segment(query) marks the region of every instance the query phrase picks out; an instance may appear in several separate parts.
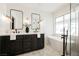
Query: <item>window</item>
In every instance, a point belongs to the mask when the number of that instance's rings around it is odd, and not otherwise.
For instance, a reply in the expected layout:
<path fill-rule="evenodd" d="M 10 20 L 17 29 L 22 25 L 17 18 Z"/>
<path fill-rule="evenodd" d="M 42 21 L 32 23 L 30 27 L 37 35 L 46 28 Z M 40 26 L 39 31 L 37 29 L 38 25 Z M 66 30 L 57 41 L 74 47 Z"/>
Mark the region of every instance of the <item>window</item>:
<path fill-rule="evenodd" d="M 75 35 L 75 23 L 76 25 L 75 20 L 75 12 L 71 13 L 71 35 Z"/>
<path fill-rule="evenodd" d="M 69 29 L 70 21 L 70 14 L 66 14 L 65 16 L 64 14 L 64 24 L 63 24 L 65 29 L 65 33 L 67 33 L 67 30 L 69 32 L 70 27 Z"/>
<path fill-rule="evenodd" d="M 56 34 L 63 34 L 63 16 L 56 18 Z"/>
<path fill-rule="evenodd" d="M 65 34 L 68 29 L 69 32 L 70 26 L 70 14 L 66 14 L 60 17 L 57 17 L 56 20 L 56 34 L 63 34 L 64 33 L 63 30 L 65 27 Z M 72 12 L 71 15 L 71 35 L 73 35 L 73 36 L 77 34 L 75 32 L 77 29 L 76 23 L 77 24 L 75 17 L 75 12 Z"/>

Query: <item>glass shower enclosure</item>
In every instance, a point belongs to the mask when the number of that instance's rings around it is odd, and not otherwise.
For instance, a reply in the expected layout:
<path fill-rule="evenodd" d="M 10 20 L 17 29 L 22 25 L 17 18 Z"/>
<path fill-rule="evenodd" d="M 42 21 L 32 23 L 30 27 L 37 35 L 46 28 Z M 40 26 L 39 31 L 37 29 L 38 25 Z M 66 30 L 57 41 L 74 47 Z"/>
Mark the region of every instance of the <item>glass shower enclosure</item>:
<path fill-rule="evenodd" d="M 64 17 L 64 21 L 63 34 L 68 36 L 65 38 L 65 43 L 64 47 L 65 51 L 64 49 L 65 52 L 64 55 L 67 56 L 79 56 L 79 41 L 78 37 L 79 33 L 78 34 L 79 30 L 78 32 L 79 26 L 78 28 L 79 23 L 78 19 L 79 21 L 79 4 L 77 3 L 70 3 L 69 8 L 70 6 L 70 9 L 69 14 L 65 15 Z M 70 19 L 67 19 L 68 18 Z M 64 40 L 63 39 L 63 41 L 64 41 Z"/>

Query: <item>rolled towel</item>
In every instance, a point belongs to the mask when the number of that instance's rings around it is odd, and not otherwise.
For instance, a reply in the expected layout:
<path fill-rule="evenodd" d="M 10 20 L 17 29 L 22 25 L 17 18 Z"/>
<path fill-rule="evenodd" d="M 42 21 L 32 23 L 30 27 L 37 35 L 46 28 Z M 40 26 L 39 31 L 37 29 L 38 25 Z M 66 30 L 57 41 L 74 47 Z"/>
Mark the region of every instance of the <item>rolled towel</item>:
<path fill-rule="evenodd" d="M 16 34 L 12 33 L 10 36 L 10 40 L 16 40 Z"/>
<path fill-rule="evenodd" d="M 37 38 L 40 38 L 40 33 L 38 33 L 37 36 Z"/>

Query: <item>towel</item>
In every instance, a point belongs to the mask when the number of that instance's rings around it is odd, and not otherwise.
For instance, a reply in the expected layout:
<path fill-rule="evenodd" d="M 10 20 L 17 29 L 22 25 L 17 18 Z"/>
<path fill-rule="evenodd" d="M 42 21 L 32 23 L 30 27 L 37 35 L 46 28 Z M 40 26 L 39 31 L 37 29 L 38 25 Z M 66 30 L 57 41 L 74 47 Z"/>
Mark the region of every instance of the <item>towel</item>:
<path fill-rule="evenodd" d="M 38 33 L 37 36 L 37 38 L 40 38 L 40 33 Z"/>
<path fill-rule="evenodd" d="M 12 33 L 10 36 L 10 40 L 16 40 L 16 34 Z"/>

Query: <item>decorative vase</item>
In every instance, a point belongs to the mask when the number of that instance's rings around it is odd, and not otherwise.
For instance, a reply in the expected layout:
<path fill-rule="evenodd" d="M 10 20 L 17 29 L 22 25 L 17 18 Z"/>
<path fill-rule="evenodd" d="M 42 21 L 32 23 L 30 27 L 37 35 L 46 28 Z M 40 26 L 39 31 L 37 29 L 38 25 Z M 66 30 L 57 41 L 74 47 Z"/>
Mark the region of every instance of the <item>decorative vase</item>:
<path fill-rule="evenodd" d="M 26 33 L 30 32 L 29 31 L 29 27 L 26 27 Z"/>

